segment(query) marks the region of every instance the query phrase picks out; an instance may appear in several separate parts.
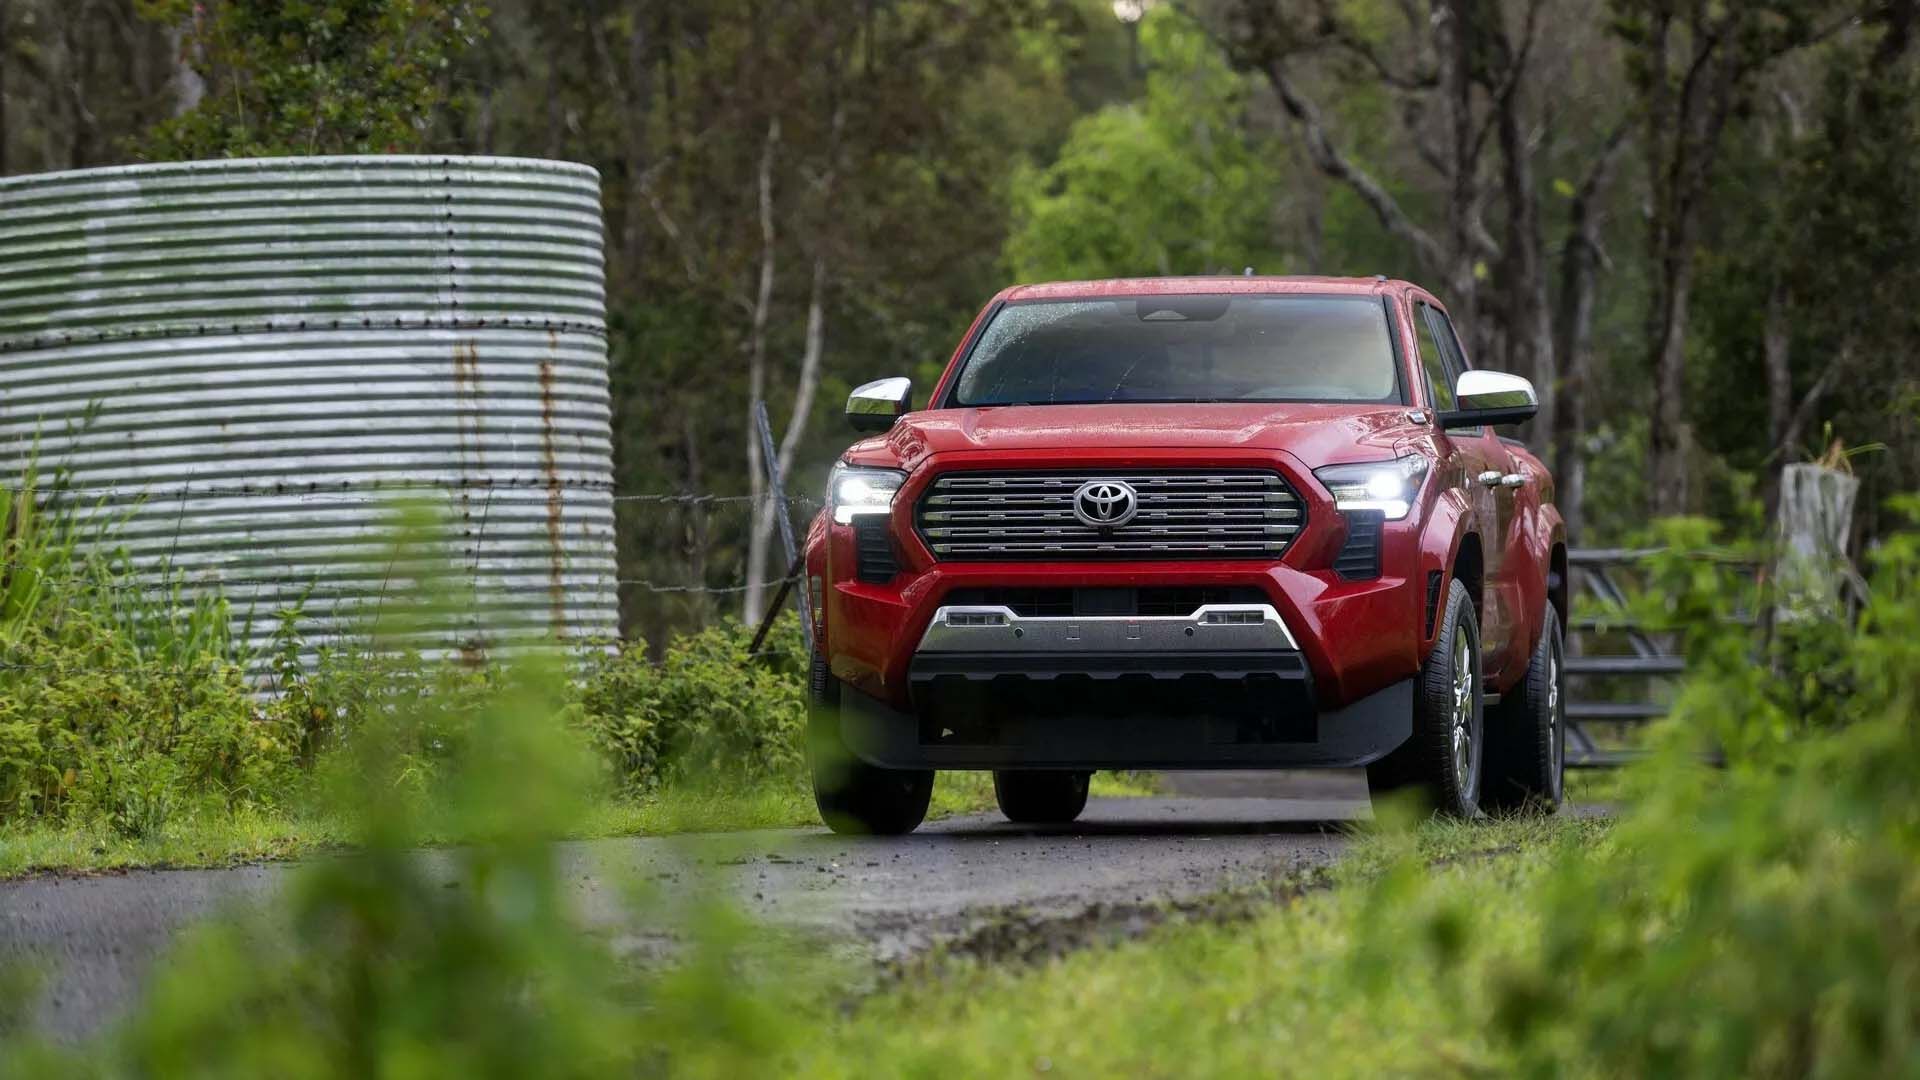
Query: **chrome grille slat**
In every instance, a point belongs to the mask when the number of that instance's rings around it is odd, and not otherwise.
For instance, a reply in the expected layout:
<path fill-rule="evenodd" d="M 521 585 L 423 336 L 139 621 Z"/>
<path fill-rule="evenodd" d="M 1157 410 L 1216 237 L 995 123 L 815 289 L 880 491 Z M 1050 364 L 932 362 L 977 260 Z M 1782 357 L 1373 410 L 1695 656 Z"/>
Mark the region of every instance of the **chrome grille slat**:
<path fill-rule="evenodd" d="M 1017 488 L 1061 488 L 1074 487 L 1090 480 L 1110 478 L 1100 474 L 1089 473 L 1040 477 L 999 477 L 983 479 L 950 476 L 938 485 L 953 490 L 971 490 Z M 1204 489 L 1277 489 L 1283 486 L 1259 477 L 1245 478 L 1237 477 L 1178 479 L 1159 479 L 1140 477 L 1141 486 L 1156 488 L 1186 487 Z"/>
<path fill-rule="evenodd" d="M 923 511 L 922 520 L 929 522 L 953 522 L 984 521 L 1009 524 L 1040 523 L 1050 520 L 1078 522 L 1073 514 L 1037 504 L 1000 507 L 970 507 L 966 508 L 930 507 Z M 1217 507 L 1189 506 L 1139 511 L 1135 523 L 1206 520 L 1211 521 L 1290 521 L 1298 518 L 1298 511 L 1290 507 Z"/>
<path fill-rule="evenodd" d="M 1287 504 L 1288 499 L 1271 497 L 1266 493 L 1231 496 L 1215 496 L 1207 497 L 1167 493 L 1144 489 L 1139 494 L 1154 497 L 1154 505 L 1165 508 L 1194 507 L 1258 507 Z M 1067 489 L 1056 494 L 990 495 L 939 495 L 927 497 L 926 505 L 935 506 L 983 505 L 996 507 L 1021 505 L 1056 506 L 1060 500 L 1070 497 L 1074 489 Z"/>
<path fill-rule="evenodd" d="M 1304 503 L 1278 473 L 1254 471 L 949 473 L 934 479 L 916 507 L 916 526 L 936 558 L 946 560 L 986 560 L 1022 558 L 1096 559 L 1101 558 L 1279 558 L 1304 524 Z M 1116 530 L 1100 531 L 1082 524 L 1073 512 L 1073 494 L 1082 484 L 1098 480 L 1121 480 L 1134 487 L 1140 501 L 1137 516 Z"/>
<path fill-rule="evenodd" d="M 1072 514 L 1046 510 L 1023 509 L 1003 512 L 987 511 L 936 511 L 923 514 L 922 521 L 929 524 L 965 524 L 976 522 L 1044 523 L 1049 521 L 1078 523 Z M 1278 521 L 1291 522 L 1298 517 L 1298 510 L 1288 509 L 1275 512 L 1248 510 L 1214 513 L 1208 516 L 1214 521 L 1264 523 Z M 1188 515 L 1157 511 L 1140 513 L 1135 524 L 1184 520 Z"/>

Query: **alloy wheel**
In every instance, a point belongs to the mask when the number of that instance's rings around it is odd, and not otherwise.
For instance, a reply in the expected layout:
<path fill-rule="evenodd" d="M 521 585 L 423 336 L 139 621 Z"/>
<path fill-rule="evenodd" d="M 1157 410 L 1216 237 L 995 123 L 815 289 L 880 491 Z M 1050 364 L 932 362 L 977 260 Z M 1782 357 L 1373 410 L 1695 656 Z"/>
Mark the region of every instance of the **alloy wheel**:
<path fill-rule="evenodd" d="M 1462 797 L 1471 799 L 1477 766 L 1476 757 L 1477 732 L 1475 728 L 1477 684 L 1477 674 L 1468 635 L 1456 631 L 1457 642 L 1452 667 L 1452 713 L 1450 718 L 1455 776 Z"/>
<path fill-rule="evenodd" d="M 1551 780 L 1551 792 L 1556 802 L 1560 796 L 1563 785 L 1565 750 L 1565 731 L 1562 683 L 1561 646 L 1557 641 L 1549 645 L 1547 675 L 1547 708 L 1548 714 Z"/>

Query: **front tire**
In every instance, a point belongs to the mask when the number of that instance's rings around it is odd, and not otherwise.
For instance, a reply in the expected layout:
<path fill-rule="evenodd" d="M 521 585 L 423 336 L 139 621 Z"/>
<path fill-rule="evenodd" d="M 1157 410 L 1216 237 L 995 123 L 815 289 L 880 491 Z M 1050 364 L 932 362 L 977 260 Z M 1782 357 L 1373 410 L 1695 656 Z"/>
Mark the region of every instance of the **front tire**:
<path fill-rule="evenodd" d="M 900 835 L 912 832 L 924 819 L 930 803 L 934 780 L 933 771 L 884 769 L 859 760 L 846 745 L 841 730 L 841 685 L 832 675 L 824 659 L 816 649 L 812 656 L 807 733 L 807 753 L 816 805 L 825 824 L 836 834 Z"/>
<path fill-rule="evenodd" d="M 1065 824 L 1074 821 L 1083 811 L 1088 800 L 1090 773 L 1065 771 L 1000 770 L 994 772 L 994 788 L 999 809 L 1010 821 L 1023 824 Z"/>
<path fill-rule="evenodd" d="M 1450 582 L 1440 628 L 1416 685 L 1412 735 L 1406 743 L 1367 769 L 1370 792 L 1375 799 L 1409 790 L 1419 793 L 1428 809 L 1441 816 L 1460 818 L 1478 817 L 1485 738 L 1482 696 L 1482 663 L 1476 613 L 1467 589 L 1456 579 Z"/>
<path fill-rule="evenodd" d="M 1557 611 L 1549 603 L 1540 640 L 1531 657 L 1525 678 L 1490 712 L 1487 725 L 1488 738 L 1483 801 L 1489 810 L 1554 812 L 1562 804 L 1565 748 L 1564 637 Z"/>

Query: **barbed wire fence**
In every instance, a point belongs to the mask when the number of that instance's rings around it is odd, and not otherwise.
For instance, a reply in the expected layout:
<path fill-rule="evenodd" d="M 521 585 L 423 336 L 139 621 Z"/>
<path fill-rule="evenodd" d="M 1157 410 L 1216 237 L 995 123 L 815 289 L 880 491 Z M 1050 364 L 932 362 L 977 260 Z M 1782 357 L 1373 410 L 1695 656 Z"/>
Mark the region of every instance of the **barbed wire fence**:
<path fill-rule="evenodd" d="M 718 585 L 701 582 L 666 582 L 645 578 L 620 577 L 615 580 L 616 585 L 659 594 L 693 593 L 711 595 L 732 595 L 742 593 L 753 587 L 743 580 Z M 751 496 L 698 496 L 643 494 L 615 497 L 615 503 L 703 505 L 737 505 L 746 511 L 755 502 L 771 506 L 777 501 L 771 495 L 756 499 Z M 810 520 L 823 504 L 820 499 L 788 497 L 784 502 L 789 512 L 803 521 Z M 155 582 L 131 579 L 96 582 L 92 587 L 117 591 L 150 592 L 157 586 Z M 0 561 L 0 574 L 43 572 L 44 566 Z M 763 579 L 761 586 L 776 586 L 788 578 L 776 576 Z M 189 588 L 216 582 L 184 580 L 177 583 Z M 365 565 L 345 558 L 330 561 L 342 566 Z M 146 574 L 146 568 L 129 568 L 130 575 Z"/>
<path fill-rule="evenodd" d="M 404 593 L 411 567 L 384 566 L 365 556 L 365 544 L 377 541 L 377 532 L 360 542 L 362 551 L 302 558 L 299 567 L 269 548 L 183 565 L 168 557 L 134 558 L 116 543 L 116 509 L 145 501 L 196 503 L 205 500 L 233 500 L 243 506 L 265 500 L 294 504 L 378 506 L 410 495 L 457 500 L 464 492 L 452 486 L 389 484 L 356 488 L 277 484 L 191 484 L 166 490 L 136 487 L 50 486 L 36 491 L 42 511 L 57 506 L 82 509 L 90 520 L 76 531 L 73 558 L 98 557 L 80 574 L 56 573 L 46 564 L 0 559 L 0 589 L 74 588 L 130 598 L 159 612 L 223 598 L 239 606 L 254 592 L 270 586 L 295 587 L 323 597 L 331 589 L 379 602 L 384 588 L 370 596 L 352 585 L 386 575 L 395 594 Z M 659 511 L 649 530 L 654 534 L 634 561 L 617 557 L 612 581 L 626 608 L 629 595 L 734 599 L 751 589 L 742 558 L 689 559 L 661 534 L 685 532 L 698 516 L 697 533 L 724 532 L 723 545 L 745 550 L 756 507 L 779 508 L 803 530 L 825 500 L 768 491 L 760 495 L 675 491 L 612 494 L 616 534 L 635 512 Z M 184 676 L 206 674 L 206 665 L 47 662 L 20 655 L 24 642 L 0 639 L 0 671 Z M 758 584 L 770 597 L 768 624 L 802 574 L 774 569 Z M 463 560 L 455 554 L 443 558 L 422 552 L 416 563 L 460 570 Z M 747 654 L 751 657 L 785 655 L 786 649 L 765 647 L 764 625 Z M 678 572 L 633 572 L 635 563 L 665 569 L 678 562 Z M 281 612 L 266 609 L 262 625 L 275 623 Z M 469 618 L 483 621 L 486 610 L 478 608 Z"/>
<path fill-rule="evenodd" d="M 697 530 L 711 528 L 713 511 L 736 512 L 745 520 L 741 523 L 742 535 L 751 525 L 756 507 L 784 507 L 790 519 L 803 527 L 824 505 L 824 499 L 810 496 L 776 495 L 770 491 L 759 496 L 676 493 L 652 493 L 615 495 L 614 505 L 634 508 L 661 507 L 690 516 L 696 512 L 708 515 L 708 519 L 696 525 L 683 519 L 678 526 Z M 693 594 L 716 596 L 736 596 L 754 588 L 742 576 L 723 584 L 711 584 L 706 582 L 668 581 L 623 577 L 617 583 L 622 586 L 660 595 Z M 760 582 L 762 587 L 776 588 L 782 584 L 795 584 L 800 575 L 780 575 L 776 573 Z"/>

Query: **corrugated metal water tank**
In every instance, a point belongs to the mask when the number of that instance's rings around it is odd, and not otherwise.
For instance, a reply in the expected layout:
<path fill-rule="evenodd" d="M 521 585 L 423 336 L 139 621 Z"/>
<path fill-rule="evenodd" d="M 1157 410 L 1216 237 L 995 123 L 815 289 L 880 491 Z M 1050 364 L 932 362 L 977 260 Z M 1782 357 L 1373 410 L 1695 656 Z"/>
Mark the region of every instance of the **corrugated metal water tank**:
<path fill-rule="evenodd" d="M 143 568 L 169 567 L 192 583 L 221 585 L 257 643 L 264 643 L 278 609 L 303 602 L 313 628 L 324 634 L 393 587 L 394 571 L 382 567 L 395 497 L 422 493 L 451 512 L 460 540 L 451 555 L 482 603 L 458 645 L 486 647 L 519 635 L 610 639 L 617 629 L 601 215 L 597 172 L 577 164 L 492 158 L 352 157 L 209 162 L 116 168 L 0 180 L 0 472 L 10 482 L 37 448 L 42 470 L 67 469 L 68 498 L 125 518 L 118 536 Z"/>

